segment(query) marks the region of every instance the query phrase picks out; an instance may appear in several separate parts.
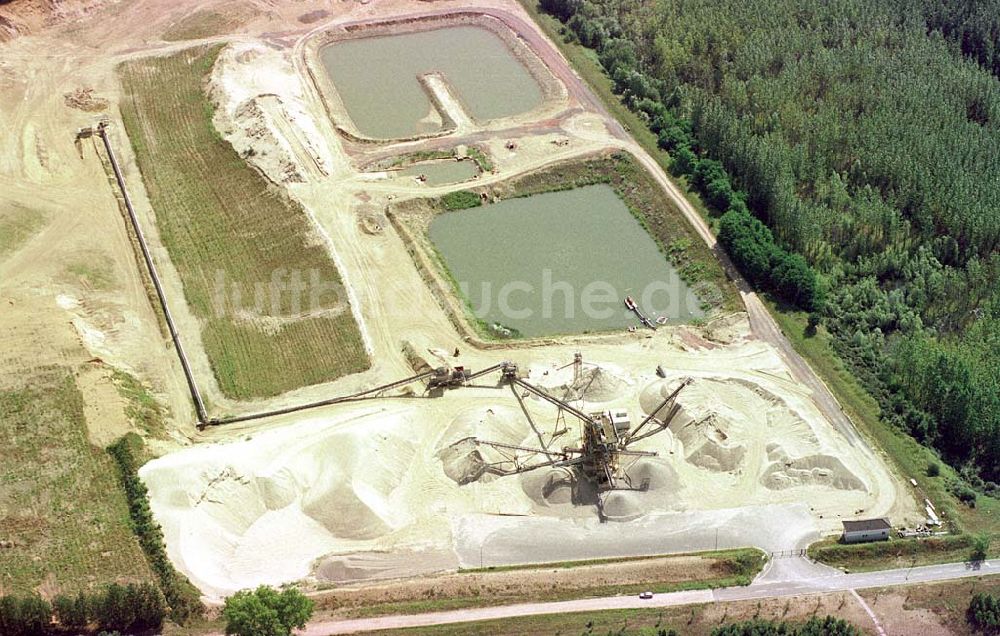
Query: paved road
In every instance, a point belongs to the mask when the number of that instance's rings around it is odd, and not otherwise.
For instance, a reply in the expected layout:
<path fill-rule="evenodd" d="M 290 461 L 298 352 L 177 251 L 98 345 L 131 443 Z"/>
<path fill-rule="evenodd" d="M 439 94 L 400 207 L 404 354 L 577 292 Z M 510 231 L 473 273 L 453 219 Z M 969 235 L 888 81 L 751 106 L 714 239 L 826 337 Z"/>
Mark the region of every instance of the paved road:
<path fill-rule="evenodd" d="M 693 604 L 774 598 L 852 590 L 1000 574 L 1000 560 L 991 560 L 974 567 L 966 563 L 949 564 L 854 574 L 845 574 L 821 567 L 811 578 L 768 582 L 760 580 L 749 586 L 658 594 L 646 601 L 634 596 L 621 596 L 543 603 L 532 603 L 411 615 L 402 615 L 362 619 L 311 623 L 305 630 L 296 632 L 302 636 L 323 636 L 354 633 L 384 629 L 405 628 L 517 617 L 534 615 L 675 606 Z"/>

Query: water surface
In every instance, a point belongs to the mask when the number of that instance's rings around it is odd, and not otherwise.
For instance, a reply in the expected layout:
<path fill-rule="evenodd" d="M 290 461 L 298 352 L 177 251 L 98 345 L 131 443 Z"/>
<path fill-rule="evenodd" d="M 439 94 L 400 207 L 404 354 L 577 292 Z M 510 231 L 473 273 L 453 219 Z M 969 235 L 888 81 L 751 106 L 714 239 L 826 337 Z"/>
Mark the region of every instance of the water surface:
<path fill-rule="evenodd" d="M 401 174 L 414 177 L 425 176 L 427 185 L 437 185 L 462 182 L 471 179 L 480 172 L 475 161 L 466 159 L 461 161 L 453 160 L 444 160 L 420 162 L 409 166 L 400 171 Z"/>
<path fill-rule="evenodd" d="M 688 321 L 702 314 L 698 300 L 610 186 L 599 185 L 508 200 L 478 208 L 440 214 L 431 223 L 429 235 L 474 312 L 488 324 L 498 323 L 529 337 L 614 330 L 639 324 L 636 316 L 624 307 L 623 298 L 630 294 L 651 319 L 663 316 L 673 323 Z"/>
<path fill-rule="evenodd" d="M 320 58 L 357 129 L 365 135 L 376 138 L 395 138 L 436 131 L 442 127 L 439 118 L 432 115 L 432 103 L 417 78 L 429 72 L 440 72 L 464 104 L 470 116 L 481 121 L 510 116 L 531 110 L 543 101 L 541 88 L 525 67 L 516 58 L 499 36 L 485 28 L 472 26 L 457 26 L 404 34 L 370 37 L 331 43 L 320 50 Z"/>

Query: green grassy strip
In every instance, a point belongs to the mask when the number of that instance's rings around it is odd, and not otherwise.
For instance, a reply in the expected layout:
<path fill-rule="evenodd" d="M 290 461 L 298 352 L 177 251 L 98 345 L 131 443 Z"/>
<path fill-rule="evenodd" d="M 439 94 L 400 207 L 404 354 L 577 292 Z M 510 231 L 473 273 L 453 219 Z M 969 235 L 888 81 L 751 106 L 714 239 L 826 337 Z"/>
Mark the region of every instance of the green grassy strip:
<path fill-rule="evenodd" d="M 490 172 L 493 170 L 494 166 L 487 154 L 477 147 L 474 146 L 470 146 L 467 151 L 467 155 L 476 162 L 482 172 Z"/>
<path fill-rule="evenodd" d="M 644 591 L 663 593 L 748 585 L 767 563 L 766 554 L 755 548 L 737 549 L 662 556 L 615 558 L 560 562 L 548 564 L 460 570 L 466 574 L 499 574 L 504 572 L 579 567 L 624 563 L 661 558 L 677 558 L 696 557 L 715 560 L 711 567 L 718 575 L 698 580 L 678 581 L 656 580 L 631 584 L 597 585 L 589 587 L 540 589 L 529 593 L 521 592 L 504 593 L 493 591 L 458 597 L 425 599 L 378 604 L 347 610 L 347 615 L 355 618 L 397 614 L 414 614 L 474 607 L 493 606 L 526 602 L 560 601 L 588 597 L 634 595 Z"/>
<path fill-rule="evenodd" d="M 161 527 L 157 524 L 150 509 L 147 489 L 137 475 L 138 465 L 133 451 L 133 447 L 141 447 L 142 441 L 136 434 L 130 433 L 111 445 L 108 450 L 118 469 L 118 474 L 128 502 L 133 529 L 152 569 L 159 578 L 160 586 L 169 606 L 171 619 L 180 624 L 203 614 L 204 608 L 200 600 L 200 593 L 187 578 L 175 570 L 167 556 Z"/>
<path fill-rule="evenodd" d="M 455 158 L 455 150 L 424 150 L 397 156 L 390 162 L 388 167 L 392 168 L 409 166 L 409 165 L 425 161 Z"/>
<path fill-rule="evenodd" d="M 656 582 L 636 584 L 599 586 L 581 589 L 572 589 L 544 591 L 534 593 L 530 596 L 493 594 L 486 595 L 432 599 L 381 604 L 351 609 L 346 612 L 348 618 L 365 618 L 379 616 L 428 613 L 461 609 L 472 607 L 489 607 L 527 602 L 552 602 L 585 598 L 597 598 L 613 596 L 631 596 L 647 591 L 658 594 L 749 585 L 754 577 L 745 575 L 735 575 L 694 581 L 674 582 Z"/>
<path fill-rule="evenodd" d="M 828 565 L 854 572 L 874 571 L 946 563 L 968 562 L 973 544 L 973 537 L 968 534 L 921 538 L 892 539 L 887 541 L 847 545 L 838 543 L 836 539 L 829 539 L 811 546 L 808 551 L 810 558 Z M 997 557 L 1000 553 L 1000 549 L 995 540 L 987 558 Z"/>
<path fill-rule="evenodd" d="M 742 558 L 761 558 L 765 555 L 757 548 L 738 548 L 736 549 L 688 553 L 609 558 L 515 565 L 460 569 L 458 573 L 471 573 L 504 572 L 524 570 L 559 569 L 568 569 L 587 566 L 624 563 L 659 559 L 689 557 L 696 557 L 708 559 L 734 560 Z"/>

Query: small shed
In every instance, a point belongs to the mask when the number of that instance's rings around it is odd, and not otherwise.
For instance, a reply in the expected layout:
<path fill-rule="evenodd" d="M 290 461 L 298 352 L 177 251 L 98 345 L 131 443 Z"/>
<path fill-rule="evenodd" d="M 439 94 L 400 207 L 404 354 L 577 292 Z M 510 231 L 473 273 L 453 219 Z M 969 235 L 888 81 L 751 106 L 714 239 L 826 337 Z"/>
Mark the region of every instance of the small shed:
<path fill-rule="evenodd" d="M 844 527 L 843 538 L 844 543 L 855 543 L 888 540 L 891 529 L 891 525 L 886 518 L 846 521 L 842 522 Z"/>

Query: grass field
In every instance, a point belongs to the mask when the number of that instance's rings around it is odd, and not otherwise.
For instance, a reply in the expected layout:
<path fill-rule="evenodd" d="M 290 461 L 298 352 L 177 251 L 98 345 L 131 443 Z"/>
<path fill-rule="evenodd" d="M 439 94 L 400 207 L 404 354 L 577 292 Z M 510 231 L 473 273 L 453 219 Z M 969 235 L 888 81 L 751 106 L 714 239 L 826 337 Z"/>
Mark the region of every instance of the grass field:
<path fill-rule="evenodd" d="M 0 261 L 15 251 L 33 235 L 39 231 L 44 224 L 45 218 L 42 213 L 17 206 L 12 206 L 0 211 Z"/>
<path fill-rule="evenodd" d="M 954 563 L 968 560 L 972 549 L 973 538 L 967 534 L 937 537 L 897 539 L 886 541 L 853 545 L 844 545 L 831 538 L 810 546 L 808 555 L 816 561 L 853 572 L 883 570 L 944 563 Z M 995 546 L 991 551 L 990 558 L 997 555 Z"/>
<path fill-rule="evenodd" d="M 254 171 L 213 128 L 212 107 L 202 88 L 219 48 L 197 48 L 170 56 L 124 63 L 119 69 L 123 85 L 122 116 L 156 216 L 159 232 L 182 279 L 186 300 L 201 322 L 203 343 L 223 395 L 238 399 L 272 396 L 292 389 L 326 381 L 367 368 L 369 361 L 345 294 L 334 291 L 341 281 L 332 259 L 303 209 Z M 285 283 L 295 274 L 310 286 L 299 292 L 270 285 L 275 274 Z M 327 289 L 314 302 L 309 296 L 316 289 Z M 315 276 L 323 287 L 310 284 Z"/>
<path fill-rule="evenodd" d="M 69 369 L 48 367 L 26 375 L 22 385 L 0 387 L 0 438 L 4 439 L 0 465 L 0 541 L 6 542 L 0 549 L 0 594 L 27 594 L 38 588 L 46 593 L 67 592 L 97 588 L 109 582 L 152 580 L 152 575 L 130 525 L 128 508 L 108 455 L 88 442 L 81 394 Z"/>

